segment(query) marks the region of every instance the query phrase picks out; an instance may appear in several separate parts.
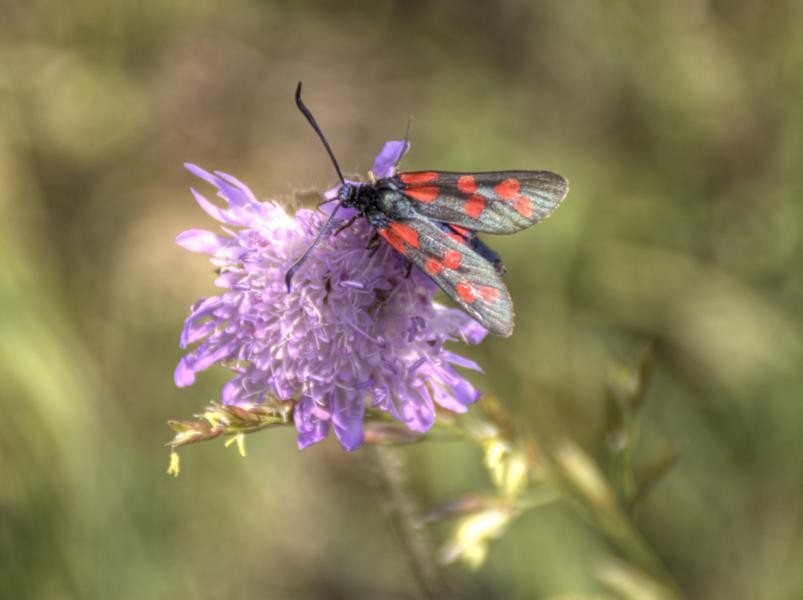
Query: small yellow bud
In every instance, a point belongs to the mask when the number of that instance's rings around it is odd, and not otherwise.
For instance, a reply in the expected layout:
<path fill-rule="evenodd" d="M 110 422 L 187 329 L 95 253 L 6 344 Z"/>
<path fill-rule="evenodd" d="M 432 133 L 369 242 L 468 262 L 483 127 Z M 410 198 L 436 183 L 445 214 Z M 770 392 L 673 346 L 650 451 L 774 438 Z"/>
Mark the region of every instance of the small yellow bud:
<path fill-rule="evenodd" d="M 169 465 L 166 473 L 175 477 L 178 477 L 180 473 L 180 459 L 178 453 L 173 449 L 170 454 Z"/>
<path fill-rule="evenodd" d="M 226 440 L 224 447 L 228 447 L 233 444 L 236 444 L 240 456 L 245 457 L 247 456 L 245 441 L 245 437 L 244 433 L 240 432 Z"/>
<path fill-rule="evenodd" d="M 501 536 L 505 529 L 516 513 L 509 505 L 498 505 L 460 519 L 455 529 L 451 540 L 445 544 L 440 553 L 441 562 L 449 563 L 459 559 L 473 569 L 480 567 L 486 558 L 490 541 Z"/>
<path fill-rule="evenodd" d="M 523 491 L 527 484 L 529 476 L 529 470 L 526 458 L 521 451 L 513 449 L 509 441 L 499 438 L 491 438 L 484 443 L 485 453 L 485 466 L 489 471 L 493 484 L 508 497 L 517 496 Z"/>

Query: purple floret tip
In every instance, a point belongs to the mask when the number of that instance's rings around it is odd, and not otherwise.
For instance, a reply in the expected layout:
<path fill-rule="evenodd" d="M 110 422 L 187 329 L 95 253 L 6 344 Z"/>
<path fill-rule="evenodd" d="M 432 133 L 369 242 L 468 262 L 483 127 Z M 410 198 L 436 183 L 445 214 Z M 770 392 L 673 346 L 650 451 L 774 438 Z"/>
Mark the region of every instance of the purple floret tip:
<path fill-rule="evenodd" d="M 402 141 L 387 141 L 384 145 L 374 162 L 372 170 L 375 176 L 379 178 L 392 176 L 395 172 L 395 168 L 409 148 L 409 143 Z"/>

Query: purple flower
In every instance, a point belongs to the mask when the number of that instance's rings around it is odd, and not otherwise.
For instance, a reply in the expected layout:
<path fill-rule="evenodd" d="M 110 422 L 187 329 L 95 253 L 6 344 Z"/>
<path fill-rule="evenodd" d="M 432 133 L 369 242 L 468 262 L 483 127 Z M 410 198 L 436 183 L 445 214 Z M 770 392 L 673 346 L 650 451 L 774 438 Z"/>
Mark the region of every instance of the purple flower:
<path fill-rule="evenodd" d="M 194 383 L 196 373 L 223 362 L 235 375 L 222 387 L 222 403 L 246 406 L 264 402 L 268 395 L 295 403 L 294 417 L 300 449 L 321 441 L 332 427 L 344 449 L 353 450 L 363 443 L 363 419 L 366 406 L 388 412 L 414 432 L 426 432 L 434 422 L 436 405 L 462 413 L 480 394 L 454 367 L 480 370 L 477 364 L 446 349 L 444 343 L 456 339 L 478 344 L 487 331 L 464 313 L 432 302 L 437 286 L 416 268 L 408 278 L 406 260 L 383 242 L 376 253 L 365 248 L 373 230 L 363 218 L 337 235 L 327 235 L 293 279 L 293 291 L 286 291 L 284 273 L 311 243 L 327 216 L 320 211 L 300 210 L 292 218 L 275 202 L 259 202 L 245 185 L 221 171 L 213 174 L 188 164 L 190 172 L 216 187 L 227 207 L 216 206 L 193 189 L 193 194 L 203 210 L 223 224 L 224 236 L 203 230 L 186 230 L 175 241 L 188 250 L 209 254 L 219 273 L 215 283 L 223 293 L 197 301 L 185 323 L 179 342 L 182 348 L 198 344 L 181 359 L 175 371 L 175 383 L 183 387 Z M 388 142 L 374 163 L 374 173 L 379 177 L 391 175 L 405 149 L 403 142 Z"/>

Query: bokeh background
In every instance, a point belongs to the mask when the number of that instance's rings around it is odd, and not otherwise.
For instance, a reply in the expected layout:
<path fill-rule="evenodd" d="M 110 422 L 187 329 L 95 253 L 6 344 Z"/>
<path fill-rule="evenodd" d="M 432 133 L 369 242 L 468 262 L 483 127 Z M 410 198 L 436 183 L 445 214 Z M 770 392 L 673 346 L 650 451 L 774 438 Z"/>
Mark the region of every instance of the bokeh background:
<path fill-rule="evenodd" d="M 546 225 L 492 243 L 506 260 L 518 327 L 512 339 L 490 339 L 469 352 L 487 371 L 475 380 L 537 434 L 546 449 L 568 437 L 594 453 L 602 423 L 606 372 L 613 363 L 632 362 L 644 342 L 654 343 L 655 365 L 637 455 L 668 445 L 685 448 L 681 460 L 639 508 L 636 525 L 688 595 L 695 598 L 803 598 L 803 277 L 803 4 L 794 0 L 678 0 L 667 2 L 502 0 L 498 2 L 165 1 L 3 0 L 0 13 L 0 395 L 0 580 L 8 598 L 414 598 L 418 594 L 363 451 L 347 455 L 332 441 L 299 453 L 289 429 L 251 436 L 246 460 L 216 441 L 184 450 L 181 478 L 166 477 L 168 418 L 186 418 L 215 397 L 226 372 L 210 372 L 189 390 L 172 385 L 180 326 L 191 301 L 214 292 L 209 263 L 174 246 L 173 237 L 186 228 L 213 226 L 192 200 L 184 161 L 236 175 L 260 195 L 294 204 L 296 190 L 325 189 L 335 182 L 329 159 L 291 100 L 297 80 L 347 172 L 364 173 L 384 140 L 402 138 L 409 114 L 415 117 L 406 169 L 480 170 L 543 168 L 561 172 L 573 183 L 569 198 Z M 561 503 L 528 514 L 494 546 L 487 564 L 476 573 L 453 565 L 444 572 L 458 598 L 531 598 L 604 590 L 591 572 L 603 544 Z M 440 442 L 404 450 L 412 494 L 422 509 L 464 492 L 489 488 L 477 448 Z"/>

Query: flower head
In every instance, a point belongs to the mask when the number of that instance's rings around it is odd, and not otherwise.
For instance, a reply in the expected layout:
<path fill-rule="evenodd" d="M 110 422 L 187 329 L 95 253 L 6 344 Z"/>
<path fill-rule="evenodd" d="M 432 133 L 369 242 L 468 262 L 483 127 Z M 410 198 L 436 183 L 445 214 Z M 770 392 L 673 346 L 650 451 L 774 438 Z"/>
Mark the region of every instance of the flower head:
<path fill-rule="evenodd" d="M 343 447 L 351 451 L 363 443 L 363 419 L 366 406 L 388 412 L 414 432 L 428 431 L 435 419 L 435 405 L 462 413 L 480 394 L 454 367 L 480 370 L 475 363 L 446 349 L 444 343 L 458 339 L 477 344 L 487 332 L 463 312 L 434 303 L 435 284 L 416 268 L 409 273 L 406 260 L 383 242 L 375 252 L 365 248 L 373 230 L 363 218 L 337 235 L 328 234 L 294 277 L 292 290 L 288 292 L 283 279 L 287 270 L 311 243 L 327 216 L 319 211 L 300 210 L 292 218 L 276 202 L 259 202 L 245 184 L 222 172 L 210 173 L 188 164 L 190 172 L 216 187 L 226 206 L 221 208 L 193 190 L 200 208 L 223 224 L 224 236 L 203 230 L 188 230 L 177 236 L 177 243 L 190 251 L 206 253 L 220 273 L 215 282 L 223 293 L 197 301 L 185 323 L 180 340 L 181 348 L 195 347 L 182 358 L 175 371 L 176 385 L 192 385 L 196 374 L 215 364 L 226 364 L 234 374 L 220 392 L 223 404 L 250 406 L 272 398 L 294 403 L 294 419 L 300 448 L 322 441 L 332 428 Z M 373 166 L 378 177 L 391 175 L 406 147 L 400 142 L 387 142 Z"/>

